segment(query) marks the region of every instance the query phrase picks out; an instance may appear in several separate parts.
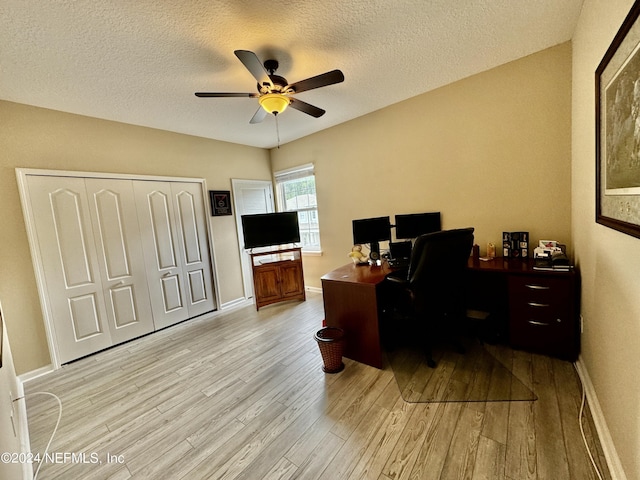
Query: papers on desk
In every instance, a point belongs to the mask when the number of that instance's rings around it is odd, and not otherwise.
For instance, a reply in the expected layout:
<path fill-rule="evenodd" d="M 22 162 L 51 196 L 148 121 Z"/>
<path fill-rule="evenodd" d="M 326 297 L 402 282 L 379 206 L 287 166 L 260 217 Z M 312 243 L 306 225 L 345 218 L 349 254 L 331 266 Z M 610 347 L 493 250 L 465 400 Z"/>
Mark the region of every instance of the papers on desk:
<path fill-rule="evenodd" d="M 534 249 L 534 270 L 555 271 L 570 271 L 573 267 L 569 264 L 569 260 L 566 254 L 566 247 L 555 241 L 545 240 L 540 240 L 539 246 Z"/>

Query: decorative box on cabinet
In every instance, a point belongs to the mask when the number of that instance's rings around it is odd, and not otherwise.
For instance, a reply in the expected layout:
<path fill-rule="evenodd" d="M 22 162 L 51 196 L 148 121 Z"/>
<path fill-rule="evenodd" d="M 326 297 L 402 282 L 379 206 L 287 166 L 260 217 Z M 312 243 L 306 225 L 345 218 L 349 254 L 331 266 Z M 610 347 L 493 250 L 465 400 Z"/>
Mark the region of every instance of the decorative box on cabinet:
<path fill-rule="evenodd" d="M 257 309 L 263 306 L 287 300 L 305 300 L 305 293 L 301 252 L 301 247 L 281 250 L 273 250 L 250 254 L 253 274 L 254 290 L 254 295 Z"/>
<path fill-rule="evenodd" d="M 567 272 L 535 272 L 519 275 L 509 275 L 508 281 L 509 297 L 509 344 L 514 347 L 549 355 L 572 361 L 576 360 L 579 353 L 580 328 L 578 300 L 578 274 L 574 271 Z"/>

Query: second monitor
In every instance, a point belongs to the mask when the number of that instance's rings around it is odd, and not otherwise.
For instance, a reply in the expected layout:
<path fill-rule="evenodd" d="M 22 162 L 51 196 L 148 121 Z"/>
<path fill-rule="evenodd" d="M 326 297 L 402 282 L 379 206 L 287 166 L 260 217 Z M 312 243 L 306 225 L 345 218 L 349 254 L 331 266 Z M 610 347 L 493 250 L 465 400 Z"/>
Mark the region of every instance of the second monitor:
<path fill-rule="evenodd" d="M 416 238 L 423 234 L 436 232 L 441 230 L 441 216 L 440 212 L 430 212 L 426 213 L 422 213 L 395 215 L 395 235 L 397 239 L 411 239 Z"/>
<path fill-rule="evenodd" d="M 354 244 L 370 244 L 370 256 L 371 260 L 380 260 L 380 254 L 379 241 L 387 241 L 391 239 L 391 228 L 389 215 L 385 217 L 381 217 L 352 220 L 353 232 L 353 238 Z"/>

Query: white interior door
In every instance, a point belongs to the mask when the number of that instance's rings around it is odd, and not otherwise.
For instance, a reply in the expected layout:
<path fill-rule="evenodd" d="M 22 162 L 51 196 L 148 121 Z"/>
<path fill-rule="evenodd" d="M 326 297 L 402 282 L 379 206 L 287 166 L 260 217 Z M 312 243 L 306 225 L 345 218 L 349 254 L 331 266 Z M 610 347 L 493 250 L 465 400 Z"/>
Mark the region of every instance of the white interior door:
<path fill-rule="evenodd" d="M 184 182 L 134 181 L 134 188 L 153 314 L 154 321 L 156 328 L 162 328 L 215 309 L 209 248 L 206 226 L 206 217 L 201 184 Z"/>
<path fill-rule="evenodd" d="M 99 261 L 108 323 L 113 343 L 117 344 L 154 331 L 154 326 L 148 290 L 146 272 L 135 204 L 132 181 L 125 180 L 89 178 L 85 181 Z"/>
<path fill-rule="evenodd" d="M 34 220 L 40 257 L 46 285 L 59 362 L 64 363 L 108 347 L 113 344 L 107 318 L 103 290 L 88 205 L 84 178 L 29 176 L 27 180 L 31 211 Z"/>
<path fill-rule="evenodd" d="M 273 186 L 271 181 L 251 180 L 244 180 L 232 179 L 232 187 L 235 212 L 243 277 L 244 289 L 246 298 L 253 298 L 253 287 L 252 272 L 249 255 L 244 248 L 243 235 L 241 216 L 248 214 L 270 213 L 275 211 L 273 195 Z"/>
<path fill-rule="evenodd" d="M 206 214 L 204 206 L 202 188 L 200 184 L 190 183 L 171 183 L 171 188 L 175 209 L 176 221 L 182 264 L 187 306 L 190 318 L 216 309 L 213 291 L 210 252 L 206 227 Z"/>
<path fill-rule="evenodd" d="M 144 181 L 134 181 L 134 187 L 140 232 L 143 249 L 154 321 L 156 328 L 162 328 L 179 322 L 189 318 L 182 273 L 181 256 L 178 251 L 179 240 L 175 227 L 175 215 L 170 184 L 166 182 Z"/>

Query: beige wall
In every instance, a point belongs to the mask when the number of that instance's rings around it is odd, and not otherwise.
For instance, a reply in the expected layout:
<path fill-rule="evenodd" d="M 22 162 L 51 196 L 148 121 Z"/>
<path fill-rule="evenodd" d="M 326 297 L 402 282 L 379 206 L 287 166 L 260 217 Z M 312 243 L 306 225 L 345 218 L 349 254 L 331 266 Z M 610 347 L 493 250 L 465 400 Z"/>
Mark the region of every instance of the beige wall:
<path fill-rule="evenodd" d="M 584 319 L 584 332 L 582 336 L 582 358 L 592 382 L 616 450 L 628 479 L 640 479 L 640 348 L 640 298 L 638 286 L 640 282 L 640 240 L 595 223 L 595 116 L 594 73 L 608 47 L 631 7 L 633 0 L 611 0 L 607 2 L 586 0 L 574 37 L 573 76 L 572 197 L 573 233 L 576 258 L 581 270 L 583 279 L 582 312 Z"/>
<path fill-rule="evenodd" d="M 274 171 L 313 161 L 315 166 L 323 257 L 304 257 L 306 284 L 320 287 L 320 277 L 328 271 L 349 261 L 347 255 L 352 245 L 351 221 L 356 218 L 428 211 L 442 211 L 443 228 L 476 227 L 476 240 L 485 254 L 487 241 L 500 245 L 502 231 L 530 231 L 532 242 L 545 238 L 571 243 L 570 212 L 571 45 L 566 43 L 474 76 L 272 150 L 272 163 Z"/>
<path fill-rule="evenodd" d="M 11 337 L 16 369 L 20 374 L 50 364 L 45 333 L 18 192 L 15 167 L 204 178 L 209 189 L 231 190 L 230 178 L 271 179 L 269 155 L 266 150 L 64 113 L 0 101 L 0 203 L 2 207 L 2 228 L 0 232 L 0 257 L 2 268 L 0 276 L 0 297 L 3 303 L 7 327 Z M 209 217 L 213 236 L 220 299 L 222 304 L 244 297 L 234 216 Z"/>

